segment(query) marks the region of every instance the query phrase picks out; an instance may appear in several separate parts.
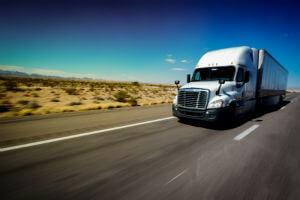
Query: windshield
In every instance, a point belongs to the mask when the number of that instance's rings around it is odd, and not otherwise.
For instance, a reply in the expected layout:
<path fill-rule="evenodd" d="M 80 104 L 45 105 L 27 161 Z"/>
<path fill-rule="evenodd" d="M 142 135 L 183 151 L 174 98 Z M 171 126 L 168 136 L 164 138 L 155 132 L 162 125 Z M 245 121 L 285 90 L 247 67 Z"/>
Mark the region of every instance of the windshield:
<path fill-rule="evenodd" d="M 233 79 L 235 71 L 235 67 L 231 66 L 227 67 L 215 67 L 203 68 L 199 68 L 195 70 L 192 79 L 192 81 L 211 81 L 218 80 L 222 79 L 226 81 L 233 81 Z"/>

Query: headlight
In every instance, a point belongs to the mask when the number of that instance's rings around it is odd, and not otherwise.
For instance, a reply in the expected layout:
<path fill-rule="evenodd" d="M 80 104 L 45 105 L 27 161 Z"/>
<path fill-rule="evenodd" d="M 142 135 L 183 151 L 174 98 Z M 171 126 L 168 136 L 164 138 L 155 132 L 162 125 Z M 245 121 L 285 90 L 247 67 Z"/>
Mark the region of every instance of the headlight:
<path fill-rule="evenodd" d="M 173 101 L 173 104 L 177 105 L 177 95 L 176 95 Z"/>
<path fill-rule="evenodd" d="M 210 103 L 208 107 L 211 108 L 221 108 L 223 105 L 223 100 L 221 99 L 214 101 Z"/>

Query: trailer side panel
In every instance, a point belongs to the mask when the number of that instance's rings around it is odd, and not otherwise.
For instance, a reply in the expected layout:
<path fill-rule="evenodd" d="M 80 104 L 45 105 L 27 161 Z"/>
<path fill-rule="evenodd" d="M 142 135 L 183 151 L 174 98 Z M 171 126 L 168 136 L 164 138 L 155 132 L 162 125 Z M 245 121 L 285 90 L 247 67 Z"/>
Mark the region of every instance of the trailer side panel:
<path fill-rule="evenodd" d="M 288 74 L 287 70 L 266 51 L 264 50 L 260 50 L 259 55 L 259 61 L 258 70 L 259 74 L 258 76 L 259 80 L 258 85 L 258 97 L 263 97 L 278 96 L 285 95 L 286 91 Z"/>

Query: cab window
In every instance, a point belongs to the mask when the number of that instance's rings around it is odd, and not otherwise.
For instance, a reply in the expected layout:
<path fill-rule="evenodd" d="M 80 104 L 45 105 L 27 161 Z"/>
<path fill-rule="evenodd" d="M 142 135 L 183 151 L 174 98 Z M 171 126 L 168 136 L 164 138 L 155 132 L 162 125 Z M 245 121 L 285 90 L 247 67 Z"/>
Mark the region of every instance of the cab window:
<path fill-rule="evenodd" d="M 243 68 L 239 68 L 237 73 L 236 80 L 238 82 L 242 82 L 244 79 L 244 69 Z"/>

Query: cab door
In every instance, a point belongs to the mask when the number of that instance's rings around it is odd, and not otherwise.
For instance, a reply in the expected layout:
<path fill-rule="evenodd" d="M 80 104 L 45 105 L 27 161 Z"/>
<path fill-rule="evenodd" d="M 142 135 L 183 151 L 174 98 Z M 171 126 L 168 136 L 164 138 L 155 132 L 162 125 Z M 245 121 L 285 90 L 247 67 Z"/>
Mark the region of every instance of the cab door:
<path fill-rule="evenodd" d="M 236 88 L 237 92 L 236 101 L 236 114 L 238 114 L 239 115 L 244 113 L 247 109 L 246 101 L 247 87 L 247 83 L 246 85 L 244 81 L 245 79 L 245 67 L 241 66 L 239 66 L 236 77 Z"/>

